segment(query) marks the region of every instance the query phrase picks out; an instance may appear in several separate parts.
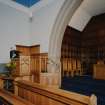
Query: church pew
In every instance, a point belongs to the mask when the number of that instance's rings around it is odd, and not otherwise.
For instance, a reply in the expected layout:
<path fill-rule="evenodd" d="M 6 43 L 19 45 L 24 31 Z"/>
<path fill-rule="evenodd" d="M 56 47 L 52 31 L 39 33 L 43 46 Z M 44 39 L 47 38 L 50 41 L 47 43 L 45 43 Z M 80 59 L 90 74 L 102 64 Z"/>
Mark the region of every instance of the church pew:
<path fill-rule="evenodd" d="M 72 92 L 70 92 L 56 88 L 48 87 L 35 83 L 28 82 L 24 81 L 16 81 L 15 84 L 15 95 L 19 96 L 24 99 L 25 99 L 30 102 L 34 104 L 35 105 L 97 105 L 97 99 L 95 95 L 89 96 L 91 97 L 83 95 Z"/>
<path fill-rule="evenodd" d="M 18 96 L 16 96 L 12 93 L 0 88 L 0 104 L 1 105 L 35 105 L 30 102 L 21 98 Z M 4 103 L 2 104 L 1 103 L 2 101 Z"/>

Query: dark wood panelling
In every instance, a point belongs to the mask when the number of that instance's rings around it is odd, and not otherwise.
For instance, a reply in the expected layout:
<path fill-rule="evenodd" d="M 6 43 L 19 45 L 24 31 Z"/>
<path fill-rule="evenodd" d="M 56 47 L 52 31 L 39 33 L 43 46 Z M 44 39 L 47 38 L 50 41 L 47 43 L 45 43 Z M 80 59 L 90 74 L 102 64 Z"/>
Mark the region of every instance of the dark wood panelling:
<path fill-rule="evenodd" d="M 62 47 L 61 52 L 62 58 L 68 58 L 79 59 L 81 62 L 81 66 L 83 70 L 84 72 L 85 70 L 84 74 L 92 74 L 93 68 L 93 64 L 95 64 L 100 61 L 101 61 L 105 62 L 105 14 L 101 14 L 101 15 L 94 16 L 87 25 L 83 31 L 84 32 L 80 32 L 68 26 L 66 29 L 62 43 Z"/>
<path fill-rule="evenodd" d="M 89 68 L 88 70 L 87 68 L 88 73 L 91 74 L 92 74 L 93 68 L 93 64 L 95 64 L 100 61 L 100 60 L 104 62 L 105 56 L 105 42 L 104 44 L 105 40 L 105 27 L 104 29 L 105 25 L 105 14 L 101 14 L 101 15 L 94 16 L 87 25 L 82 33 L 83 34 L 82 37 L 82 60 L 85 60 L 82 62 L 86 62 Z M 84 55 L 84 59 L 83 57 Z M 87 61 L 88 59 L 88 63 Z"/>
<path fill-rule="evenodd" d="M 81 75 L 81 65 L 80 61 L 81 57 L 81 32 L 78 31 L 68 26 L 67 27 L 65 31 L 64 36 L 62 43 L 61 56 L 62 54 L 61 58 L 62 70 L 62 76 L 74 76 L 75 74 L 78 75 L 78 74 Z"/>
<path fill-rule="evenodd" d="M 82 41 L 82 47 L 85 48 L 85 51 L 87 47 L 88 48 L 90 53 L 89 54 L 90 58 L 93 57 L 95 61 L 94 63 L 98 61 L 99 60 L 104 60 L 105 54 L 105 14 L 100 14 L 102 15 L 94 16 L 85 28 L 83 32 Z"/>
<path fill-rule="evenodd" d="M 63 59 L 63 57 L 76 58 L 74 57 L 78 58 L 80 55 L 81 40 L 81 32 L 78 31 L 68 26 L 67 27 L 65 31 L 64 36 L 62 43 L 62 50 L 61 48 L 62 55 L 61 53 Z"/>

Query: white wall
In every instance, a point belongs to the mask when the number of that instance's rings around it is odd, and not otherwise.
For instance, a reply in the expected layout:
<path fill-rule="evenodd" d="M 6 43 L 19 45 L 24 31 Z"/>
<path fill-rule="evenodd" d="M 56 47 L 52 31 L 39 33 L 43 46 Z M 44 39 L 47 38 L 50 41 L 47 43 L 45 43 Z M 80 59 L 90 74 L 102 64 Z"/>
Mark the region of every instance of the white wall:
<path fill-rule="evenodd" d="M 15 9 L 1 3 L 0 4 L 0 63 L 7 62 L 9 59 L 9 55 L 10 47 L 14 47 L 16 43 L 17 44 L 29 45 L 29 19 L 27 15 Z"/>
<path fill-rule="evenodd" d="M 0 4 L 0 48 L 2 49 L 0 52 L 0 63 L 3 62 L 7 62 L 9 59 L 9 55 L 10 47 L 15 46 L 15 44 L 30 45 L 40 44 L 41 48 L 41 52 L 48 52 L 49 44 L 49 40 L 54 23 L 61 7 L 65 0 L 50 0 L 50 1 L 46 6 L 42 6 L 42 8 L 38 8 L 37 10 L 33 11 L 24 12 L 14 8 L 8 6 L 1 3 Z M 82 14 L 80 18 L 79 16 L 81 15 L 78 13 L 78 16 L 75 16 L 75 18 L 72 23 L 73 23 L 73 26 L 76 26 L 77 29 L 82 29 L 84 29 L 83 28 L 90 17 L 81 10 L 81 13 L 83 13 L 83 17 Z M 77 17 L 79 17 L 78 18 L 82 20 L 78 22 L 74 20 L 78 20 Z M 32 18 L 29 18 L 31 12 L 33 13 L 32 16 Z M 81 18 L 82 17 L 84 18 Z M 83 24 L 80 24 L 81 23 Z M 78 27 L 79 25 L 79 28 Z"/>
<path fill-rule="evenodd" d="M 59 10 L 61 6 L 65 0 L 50 0 L 49 4 L 46 5 L 34 12 L 33 10 L 33 16 L 32 21 L 26 13 L 7 5 L 0 3 L 0 50 L 1 48 L 0 55 L 0 63 L 8 62 L 9 60 L 9 52 L 11 47 L 15 47 L 16 44 L 28 45 L 32 45 L 39 44 L 41 45 L 41 52 L 48 52 L 49 43 L 50 33 L 51 35 L 51 30 L 57 15 Z"/>
<path fill-rule="evenodd" d="M 32 30 L 30 31 L 32 32 L 31 35 L 31 40 L 30 38 L 31 44 L 40 44 L 41 46 L 41 52 L 48 52 L 49 42 L 49 40 L 52 28 L 53 25 L 59 10 L 65 0 L 53 0 L 52 2 L 45 7 L 42 8 L 37 11 L 35 11 L 34 15 L 33 13 L 33 18 L 32 22 L 31 27 Z"/>
<path fill-rule="evenodd" d="M 91 18 L 92 17 L 88 12 L 81 8 L 81 5 L 76 11 L 72 17 L 72 18 L 69 23 L 69 27 L 70 26 L 80 31 L 84 31 L 83 30 Z"/>

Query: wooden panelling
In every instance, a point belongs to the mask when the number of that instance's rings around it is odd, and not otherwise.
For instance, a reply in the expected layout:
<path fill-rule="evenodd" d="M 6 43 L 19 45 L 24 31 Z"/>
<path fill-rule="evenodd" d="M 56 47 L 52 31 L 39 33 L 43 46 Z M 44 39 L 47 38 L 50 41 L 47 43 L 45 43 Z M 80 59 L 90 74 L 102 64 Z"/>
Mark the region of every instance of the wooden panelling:
<path fill-rule="evenodd" d="M 40 83 L 40 73 L 43 72 L 47 72 L 47 66 L 48 54 L 46 53 L 40 53 L 40 47 L 39 45 L 29 46 L 16 45 L 16 49 L 21 52 L 20 55 L 19 61 L 18 59 L 17 62 L 17 66 L 18 66 L 16 70 L 15 69 L 15 73 L 17 69 L 18 73 L 18 74 L 23 76 L 23 75 L 25 76 L 30 75 L 28 76 L 33 75 L 34 79 L 34 82 Z"/>
<path fill-rule="evenodd" d="M 31 103 L 26 100 L 23 99 L 17 96 L 16 96 L 13 94 L 2 89 L 0 89 L 0 97 L 2 97 L 7 101 L 14 105 L 35 105 Z"/>
<path fill-rule="evenodd" d="M 94 66 L 93 73 L 93 77 L 96 79 L 100 79 L 105 80 L 105 64 L 95 64 Z"/>
<path fill-rule="evenodd" d="M 34 83 L 34 84 L 28 82 L 22 81 L 17 81 L 15 84 L 15 86 L 18 88 L 18 92 L 15 93 L 19 93 L 17 95 L 24 99 L 25 99 L 32 103 L 36 105 L 96 105 L 97 101 L 96 102 L 96 97 L 94 97 L 90 100 L 90 97 L 86 96 L 71 92 L 69 92 L 59 89 L 48 87 L 42 86 L 38 84 Z M 94 99 L 94 104 L 91 102 L 90 101 L 93 101 Z"/>
<path fill-rule="evenodd" d="M 22 55 L 19 57 L 20 58 L 14 61 L 16 64 L 16 68 L 12 73 L 13 76 L 21 76 L 25 75 L 23 76 L 27 75 L 31 75 L 30 66 L 30 56 L 24 56 Z"/>
<path fill-rule="evenodd" d="M 20 52 L 20 57 L 21 55 L 28 56 L 30 55 L 30 47 L 21 45 L 16 45 L 16 50 Z"/>
<path fill-rule="evenodd" d="M 20 74 L 20 59 L 19 58 L 13 62 L 17 63 L 16 64 L 16 68 L 12 71 L 12 75 L 15 76 L 19 76 Z"/>
<path fill-rule="evenodd" d="M 62 72 L 62 76 L 69 76 L 67 77 L 72 76 L 73 77 L 75 75 L 82 75 L 82 70 L 81 65 L 80 61 L 81 62 L 79 59 L 67 58 L 62 58 L 61 60 Z"/>
<path fill-rule="evenodd" d="M 26 46 L 20 45 L 16 45 L 16 50 L 20 51 L 20 55 L 28 56 L 38 53 L 40 53 L 40 45 Z"/>
<path fill-rule="evenodd" d="M 0 88 L 3 89 L 4 87 L 4 80 L 2 76 L 0 76 Z"/>
<path fill-rule="evenodd" d="M 35 46 L 30 46 L 30 55 L 32 55 L 40 53 L 40 45 L 33 45 Z"/>
<path fill-rule="evenodd" d="M 37 54 L 35 53 L 40 53 L 40 45 L 26 46 L 20 45 L 16 45 L 16 51 L 17 49 L 20 53 L 19 58 L 14 61 L 15 63 L 16 61 L 16 69 L 13 73 L 13 75 L 17 76 L 21 76 L 25 75 L 23 76 L 34 75 L 31 73 L 33 73 L 32 69 L 33 71 L 32 67 L 33 69 L 33 60 L 31 56 L 32 55 Z M 38 66 L 37 69 L 39 66 L 38 64 Z M 37 61 L 36 63 L 38 63 Z M 35 70 L 37 70 L 36 68 Z M 39 78 L 39 75 L 38 76 Z"/>
<path fill-rule="evenodd" d="M 49 86 L 57 88 L 59 88 L 59 82 L 58 84 L 59 78 L 59 74 L 57 73 L 40 73 L 40 84 L 42 85 Z"/>
<path fill-rule="evenodd" d="M 20 75 L 31 75 L 30 66 L 30 56 L 20 56 Z"/>
<path fill-rule="evenodd" d="M 14 81 L 20 80 L 24 80 L 33 82 L 33 76 L 32 75 L 28 75 L 26 76 L 12 76 L 8 77 L 4 76 L 0 76 L 0 89 L 4 89 L 13 93 L 14 91 Z"/>
<path fill-rule="evenodd" d="M 80 63 L 81 59 L 81 35 L 82 37 L 81 32 L 78 31 L 68 26 L 67 25 L 66 31 L 65 31 L 62 43 L 61 56 L 62 73 L 62 76 L 69 76 L 80 75 L 81 67 L 81 61 Z M 78 66 L 79 64 L 79 68 Z"/>
<path fill-rule="evenodd" d="M 102 60 L 104 63 L 105 55 L 105 42 L 104 44 L 105 40 L 105 27 L 104 29 L 105 25 L 105 14 L 100 14 L 102 15 L 95 16 L 92 18 L 85 28 L 82 34 L 83 34 L 82 39 L 82 49 L 85 51 L 81 53 L 84 54 L 84 58 L 81 59 L 85 59 L 85 64 L 86 62 L 89 64 L 87 64 L 89 68 L 88 67 L 88 72 L 89 74 L 93 74 L 93 65 L 97 63 L 98 61 Z"/>
<path fill-rule="evenodd" d="M 62 43 L 62 47 L 61 52 L 62 58 L 70 58 L 70 59 L 72 58 L 76 60 L 77 62 L 79 59 L 81 67 L 83 71 L 83 74 L 89 75 L 87 74 L 92 75 L 93 73 L 93 65 L 97 63 L 98 61 L 103 60 L 101 61 L 105 62 L 105 27 L 104 29 L 105 25 L 105 14 L 100 14 L 102 15 L 95 16 L 92 18 L 85 28 L 83 32 L 80 32 L 68 26 L 66 29 Z M 75 64 L 71 64 L 74 65 L 75 68 Z"/>
<path fill-rule="evenodd" d="M 35 55 L 31 56 L 31 60 L 30 65 L 31 63 L 31 69 L 30 67 L 31 72 L 34 76 L 34 82 L 35 82 L 39 83 L 40 81 L 40 71 L 41 73 L 40 66 L 40 60 L 39 56 L 33 56 Z"/>
<path fill-rule="evenodd" d="M 46 53 L 40 53 L 32 55 L 31 56 L 31 71 L 33 75 L 34 73 L 35 78 L 35 82 L 38 82 L 39 84 L 40 80 L 40 73 L 43 72 L 47 72 L 47 66 L 48 54 Z"/>
<path fill-rule="evenodd" d="M 94 16 L 85 28 L 83 32 L 82 41 L 82 45 L 85 49 L 86 50 L 88 48 L 90 52 L 89 55 L 92 59 L 92 56 L 95 60 L 100 59 L 102 59 L 104 57 L 105 49 L 104 51 L 105 47 L 105 43 L 104 45 L 105 39 L 105 27 L 104 29 L 105 25 L 105 14 L 101 14 L 103 15 Z"/>

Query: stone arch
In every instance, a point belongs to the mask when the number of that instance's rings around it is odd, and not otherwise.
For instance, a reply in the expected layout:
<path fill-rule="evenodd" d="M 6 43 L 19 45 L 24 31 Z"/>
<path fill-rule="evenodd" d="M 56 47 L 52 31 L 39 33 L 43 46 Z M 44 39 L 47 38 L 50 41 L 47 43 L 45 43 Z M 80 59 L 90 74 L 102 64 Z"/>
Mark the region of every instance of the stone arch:
<path fill-rule="evenodd" d="M 61 53 L 61 49 L 62 41 L 65 29 L 66 29 L 66 27 L 68 24 L 70 20 L 73 15 L 73 14 L 79 6 L 83 0 L 65 0 L 65 1 L 62 6 L 56 18 L 55 24 L 53 26 L 51 35 L 49 41 L 49 45 L 48 58 L 52 60 L 54 62 L 55 62 L 56 65 L 55 66 L 51 66 L 51 65 L 49 62 L 48 70 L 50 73 L 52 69 L 53 72 L 59 72 L 59 79 L 61 76 L 60 61 Z M 58 67 L 57 64 L 59 65 L 59 70 L 57 71 L 58 68 L 56 67 Z"/>

